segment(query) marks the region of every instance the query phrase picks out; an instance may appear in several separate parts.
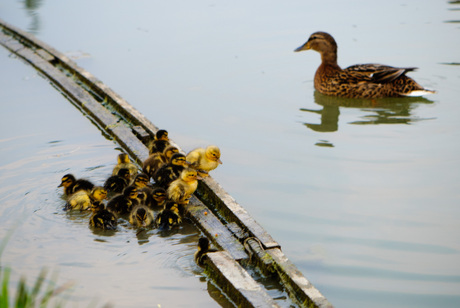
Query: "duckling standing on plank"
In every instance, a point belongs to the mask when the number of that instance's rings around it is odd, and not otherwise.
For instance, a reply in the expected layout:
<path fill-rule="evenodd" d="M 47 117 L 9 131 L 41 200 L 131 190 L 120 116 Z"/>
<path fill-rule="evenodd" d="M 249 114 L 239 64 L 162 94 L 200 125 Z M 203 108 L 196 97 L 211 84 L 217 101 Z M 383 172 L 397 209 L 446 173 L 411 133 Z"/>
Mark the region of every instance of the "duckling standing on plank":
<path fill-rule="evenodd" d="M 170 145 L 168 133 L 167 131 L 162 129 L 158 131 L 155 135 L 155 139 L 150 143 L 148 147 L 149 149 L 149 154 L 152 154 L 157 152 L 162 153 L 165 149 L 166 147 Z"/>
<path fill-rule="evenodd" d="M 126 188 L 129 184 L 131 179 L 130 178 L 130 174 L 129 169 L 125 168 L 121 168 L 118 172 L 117 175 L 113 175 L 106 180 L 104 184 L 104 188 L 110 193 L 121 193 L 125 187 Z"/>
<path fill-rule="evenodd" d="M 208 176 L 209 171 L 213 170 L 217 168 L 219 164 L 223 164 L 219 157 L 221 156 L 220 149 L 216 146 L 212 145 L 205 148 L 207 149 L 202 148 L 198 148 L 188 153 L 186 157 L 187 161 L 192 169 L 196 169 L 201 177 L 205 177 Z"/>
<path fill-rule="evenodd" d="M 174 153 L 178 153 L 178 148 L 174 146 L 168 146 L 162 153 L 160 152 L 156 152 L 152 154 L 144 161 L 143 166 L 143 173 L 147 174 L 148 176 L 152 178 L 155 172 L 162 166 L 170 162 L 171 157 Z"/>
<path fill-rule="evenodd" d="M 139 204 L 138 198 L 138 188 L 132 185 L 125 188 L 122 194 L 115 196 L 107 202 L 107 209 L 112 212 L 118 215 L 122 215 L 129 214 L 134 207 Z"/>
<path fill-rule="evenodd" d="M 84 190 L 78 191 L 70 196 L 64 209 L 67 210 L 87 210 L 91 209 L 92 205 L 99 204 L 107 197 L 107 192 L 104 188 L 99 186 L 95 186 L 90 193 Z"/>
<path fill-rule="evenodd" d="M 185 169 L 187 165 L 186 156 L 181 153 L 174 153 L 169 164 L 164 165 L 159 169 L 154 174 L 153 178 L 156 184 L 162 187 L 167 188 L 171 182 L 178 178 L 181 172 Z"/>
<path fill-rule="evenodd" d="M 129 216 L 129 222 L 135 227 L 142 227 L 144 228 L 149 227 L 153 224 L 154 220 L 154 215 L 152 210 L 147 207 L 143 205 L 137 205 L 137 206 L 133 208 Z"/>
<path fill-rule="evenodd" d="M 180 177 L 172 182 L 171 183 L 167 190 L 167 195 L 170 200 L 176 202 L 180 204 L 189 204 L 189 199 L 194 192 L 197 188 L 198 184 L 197 177 L 197 171 L 191 168 L 187 168 L 182 171 Z"/>
<path fill-rule="evenodd" d="M 325 95 L 327 95 L 350 98 L 367 98 L 390 97 L 420 96 L 436 92 L 424 88 L 413 80 L 405 75 L 408 72 L 415 70 L 415 67 L 405 68 L 394 67 L 378 64 L 364 64 L 354 65 L 344 69 L 341 69 L 337 62 L 337 45 L 334 39 L 330 34 L 323 32 L 316 32 L 311 35 L 306 43 L 295 50 L 296 52 L 304 50 L 314 50 L 320 53 L 322 62 L 316 72 L 314 79 L 314 86 L 317 91 Z"/>
<path fill-rule="evenodd" d="M 128 169 L 131 177 L 133 177 L 138 173 L 138 169 L 136 165 L 132 163 L 128 155 L 124 153 L 122 153 L 118 155 L 117 160 L 117 164 L 114 168 L 112 174 L 113 175 L 117 175 L 120 169 L 124 168 Z"/>
<path fill-rule="evenodd" d="M 95 185 L 89 181 L 84 179 L 78 179 L 78 180 L 71 174 L 67 174 L 62 177 L 61 182 L 61 184 L 57 187 L 63 187 L 64 192 L 67 197 L 76 192 L 82 190 L 90 192 L 94 187 Z"/>
<path fill-rule="evenodd" d="M 92 204 L 91 210 L 93 211 L 93 215 L 90 218 L 89 223 L 90 227 L 105 230 L 115 230 L 118 224 L 116 216 L 112 213 L 106 209 L 103 203 Z"/>
<path fill-rule="evenodd" d="M 195 252 L 194 257 L 195 262 L 200 266 L 204 266 L 204 262 L 206 257 L 207 252 L 215 252 L 218 250 L 214 249 L 210 249 L 209 239 L 205 237 L 201 237 L 198 242 L 198 250 Z"/>

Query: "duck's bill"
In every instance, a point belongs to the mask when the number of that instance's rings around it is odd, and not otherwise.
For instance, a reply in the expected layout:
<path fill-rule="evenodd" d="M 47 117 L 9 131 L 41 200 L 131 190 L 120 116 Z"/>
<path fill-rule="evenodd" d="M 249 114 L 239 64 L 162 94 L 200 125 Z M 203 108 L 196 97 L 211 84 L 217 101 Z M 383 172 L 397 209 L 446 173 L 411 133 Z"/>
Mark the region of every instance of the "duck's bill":
<path fill-rule="evenodd" d="M 294 50 L 294 52 L 298 52 L 309 49 L 309 47 L 307 45 L 308 42 L 304 44 Z"/>

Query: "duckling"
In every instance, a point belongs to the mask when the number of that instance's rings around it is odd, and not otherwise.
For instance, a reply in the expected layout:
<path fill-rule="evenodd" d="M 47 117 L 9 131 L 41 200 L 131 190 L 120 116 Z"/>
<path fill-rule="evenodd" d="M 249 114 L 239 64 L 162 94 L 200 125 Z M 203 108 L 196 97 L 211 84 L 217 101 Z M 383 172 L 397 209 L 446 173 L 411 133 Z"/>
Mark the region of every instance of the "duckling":
<path fill-rule="evenodd" d="M 197 176 L 197 171 L 191 168 L 187 168 L 182 171 L 179 178 L 178 178 L 171 183 L 167 190 L 167 195 L 170 200 L 182 204 L 188 204 L 191 196 L 195 191 L 198 185 Z"/>
<path fill-rule="evenodd" d="M 154 203 L 152 195 L 152 188 L 148 186 L 150 178 L 146 174 L 142 173 L 139 173 L 134 179 L 132 185 L 133 185 L 137 188 L 139 193 L 138 198 L 142 200 L 139 202 L 149 206 Z"/>
<path fill-rule="evenodd" d="M 152 210 L 145 206 L 141 205 L 137 205 L 137 206 L 133 208 L 129 216 L 129 222 L 135 227 L 148 227 L 152 225 L 154 221 L 154 215 Z"/>
<path fill-rule="evenodd" d="M 112 212 L 119 215 L 129 214 L 134 207 L 139 204 L 139 200 L 137 199 L 138 195 L 138 188 L 132 185 L 127 187 L 123 191 L 123 193 L 116 196 L 109 200 L 107 204 L 107 209 Z"/>
<path fill-rule="evenodd" d="M 78 191 L 82 190 L 90 192 L 94 187 L 95 185 L 89 181 L 84 179 L 79 179 L 77 180 L 74 175 L 70 174 L 67 174 L 62 177 L 61 182 L 61 184 L 57 187 L 63 187 L 63 188 L 65 195 L 69 196 L 74 193 Z"/>
<path fill-rule="evenodd" d="M 126 188 L 129 184 L 130 180 L 130 173 L 128 168 L 122 168 L 118 171 L 117 175 L 113 175 L 106 180 L 104 184 L 104 188 L 110 193 L 121 193 L 125 187 Z"/>
<path fill-rule="evenodd" d="M 210 250 L 209 245 L 210 247 L 208 238 L 204 237 L 201 237 L 198 242 L 198 250 L 195 252 L 194 257 L 195 262 L 200 266 L 204 266 L 204 262 L 206 257 L 207 252 L 214 252 L 218 251 L 215 249 L 211 249 Z"/>
<path fill-rule="evenodd" d="M 202 148 L 198 148 L 188 153 L 186 157 L 189 164 L 191 168 L 198 170 L 200 176 L 203 177 L 208 176 L 208 172 L 217 168 L 219 164 L 223 164 L 219 157 L 221 156 L 220 149 L 216 146 L 212 145 L 205 148 L 207 149 Z"/>
<path fill-rule="evenodd" d="M 99 204 L 107 197 L 107 192 L 105 188 L 99 186 L 95 186 L 90 193 L 84 190 L 78 191 L 70 196 L 65 207 L 65 210 L 90 210 L 92 205 Z"/>
<path fill-rule="evenodd" d="M 152 154 L 158 152 L 162 153 L 166 147 L 170 145 L 168 133 L 166 130 L 161 129 L 160 131 L 159 129 L 155 135 L 155 139 L 150 143 L 148 147 L 149 149 L 149 154 Z"/>
<path fill-rule="evenodd" d="M 164 188 L 160 187 L 157 187 L 153 189 L 152 193 L 152 197 L 151 202 L 148 206 L 152 209 L 154 209 L 163 208 L 166 200 L 166 191 Z"/>
<path fill-rule="evenodd" d="M 179 152 L 178 148 L 174 146 L 169 146 L 162 152 L 156 152 L 152 154 L 144 161 L 143 166 L 143 173 L 147 174 L 148 176 L 152 178 L 155 172 L 163 165 L 169 163 L 172 155 Z"/>
<path fill-rule="evenodd" d="M 401 68 L 378 64 L 362 64 L 354 65 L 344 69 L 340 68 L 337 62 L 337 43 L 331 35 L 325 32 L 316 32 L 311 35 L 306 43 L 293 51 L 297 52 L 311 49 L 320 53 L 322 62 L 315 74 L 314 81 L 314 86 L 317 91 L 325 95 L 327 95 L 350 98 L 367 98 L 390 97 L 420 96 L 436 92 L 426 89 L 410 78 L 405 75 L 407 72 L 414 71 L 416 67 Z"/>
<path fill-rule="evenodd" d="M 113 175 L 117 175 L 120 169 L 124 168 L 128 168 L 131 177 L 133 177 L 138 173 L 138 169 L 136 165 L 132 163 L 128 155 L 124 153 L 122 153 L 118 155 L 117 160 L 117 164 L 114 168 L 112 174 Z"/>
<path fill-rule="evenodd" d="M 182 221 L 182 220 L 179 214 L 178 204 L 174 202 L 168 202 L 163 210 L 159 212 L 155 218 L 155 226 L 160 229 L 163 230 L 168 230 L 175 226 L 179 225 Z"/>
<path fill-rule="evenodd" d="M 96 203 L 92 205 L 91 210 L 93 211 L 93 215 L 90 218 L 89 223 L 90 227 L 106 230 L 116 230 L 118 222 L 116 216 L 112 213 L 106 209 L 103 203 Z"/>
<path fill-rule="evenodd" d="M 167 188 L 171 182 L 178 178 L 181 172 L 185 169 L 187 165 L 186 156 L 181 153 L 176 153 L 172 155 L 170 163 L 164 165 L 159 169 L 155 173 L 153 177 L 154 180 L 157 185 Z"/>

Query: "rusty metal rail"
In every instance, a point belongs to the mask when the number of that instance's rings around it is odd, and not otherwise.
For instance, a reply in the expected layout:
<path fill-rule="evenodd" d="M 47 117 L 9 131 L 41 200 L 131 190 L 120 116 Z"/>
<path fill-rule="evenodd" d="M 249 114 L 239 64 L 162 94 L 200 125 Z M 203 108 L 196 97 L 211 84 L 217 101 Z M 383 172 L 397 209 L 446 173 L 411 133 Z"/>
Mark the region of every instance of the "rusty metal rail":
<path fill-rule="evenodd" d="M 199 229 L 222 251 L 210 254 L 206 264 L 211 277 L 227 294 L 235 303 L 243 303 L 245 307 L 277 307 L 277 304 L 240 264 L 253 262 L 265 273 L 277 279 L 286 290 L 295 305 L 302 307 L 332 307 L 325 297 L 313 286 L 283 253 L 280 246 L 245 209 L 241 206 L 211 177 L 206 177 L 200 184 L 187 209 L 187 213 Z M 155 125 L 112 90 L 91 74 L 80 67 L 63 54 L 29 34 L 0 20 L 0 44 L 30 64 L 49 80 L 78 108 L 87 115 L 109 136 L 115 141 L 140 165 L 148 156 L 147 143 L 159 129 Z"/>

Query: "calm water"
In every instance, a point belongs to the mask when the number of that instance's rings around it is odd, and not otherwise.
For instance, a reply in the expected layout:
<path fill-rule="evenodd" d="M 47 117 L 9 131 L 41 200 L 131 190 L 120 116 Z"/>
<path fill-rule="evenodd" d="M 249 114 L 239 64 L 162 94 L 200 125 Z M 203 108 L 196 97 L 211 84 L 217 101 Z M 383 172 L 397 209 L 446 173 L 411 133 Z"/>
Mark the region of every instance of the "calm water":
<path fill-rule="evenodd" d="M 223 163 L 212 176 L 254 216 L 281 245 L 284 252 L 336 307 L 460 307 L 460 172 L 459 104 L 460 90 L 460 3 L 453 1 L 340 1 L 291 1 L 287 3 L 191 1 L 4 1 L 0 3 L 0 18 L 34 34 L 52 46 L 74 58 L 77 63 L 98 77 L 169 134 L 185 150 L 213 143 L 221 146 Z M 187 306 L 186 294 L 199 306 L 216 306 L 191 259 L 198 232 L 191 227 L 164 238 L 152 231 L 140 240 L 128 226 L 114 236 L 91 234 L 83 217 L 71 217 L 59 211 L 60 192 L 56 187 L 61 175 L 68 171 L 100 182 L 110 173 L 118 149 L 31 69 L 1 50 L 1 136 L 1 235 L 21 220 L 2 260 L 31 277 L 44 265 L 59 270 L 59 276 L 77 282 L 73 295 L 81 304 L 97 298 L 100 303 L 111 302 L 117 307 L 128 307 L 141 297 L 146 300 L 138 305 Z M 438 90 L 438 94 L 413 100 L 391 99 L 376 102 L 332 99 L 314 93 L 313 76 L 320 60 L 316 52 L 293 53 L 293 49 L 304 43 L 312 31 L 329 31 L 339 44 L 339 65 L 371 62 L 420 68 L 410 75 L 423 85 Z"/>

